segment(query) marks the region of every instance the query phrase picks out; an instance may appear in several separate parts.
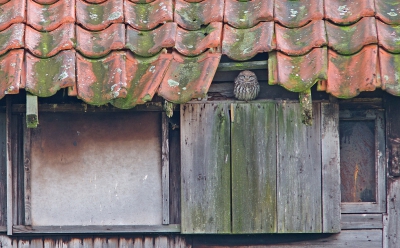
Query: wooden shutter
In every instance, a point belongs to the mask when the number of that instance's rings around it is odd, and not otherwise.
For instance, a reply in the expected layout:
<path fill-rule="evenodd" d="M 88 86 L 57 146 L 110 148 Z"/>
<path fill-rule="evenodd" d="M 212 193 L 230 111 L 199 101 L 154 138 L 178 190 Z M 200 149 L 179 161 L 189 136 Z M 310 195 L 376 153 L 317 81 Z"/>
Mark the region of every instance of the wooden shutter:
<path fill-rule="evenodd" d="M 182 149 L 181 158 L 182 162 L 181 173 L 182 194 L 181 195 L 181 227 L 182 233 L 231 233 L 231 228 L 230 163 L 231 158 L 230 151 L 230 123 L 229 118 L 228 105 L 224 104 L 187 104 L 181 106 L 181 145 Z"/>

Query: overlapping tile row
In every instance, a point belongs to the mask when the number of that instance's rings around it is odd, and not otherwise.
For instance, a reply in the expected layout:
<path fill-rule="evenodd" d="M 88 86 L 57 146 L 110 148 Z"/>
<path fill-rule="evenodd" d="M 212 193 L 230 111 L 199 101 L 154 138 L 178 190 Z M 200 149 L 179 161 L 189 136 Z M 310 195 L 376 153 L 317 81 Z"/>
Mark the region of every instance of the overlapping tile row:
<path fill-rule="evenodd" d="M 89 103 L 98 105 L 109 103 L 121 108 L 130 108 L 150 100 L 157 93 L 169 101 L 179 103 L 204 96 L 207 92 L 222 54 L 238 61 L 249 60 L 259 53 L 270 52 L 269 67 L 269 83 L 281 85 L 290 91 L 303 92 L 317 83 L 320 90 L 325 90 L 335 96 L 344 98 L 353 97 L 362 91 L 369 91 L 380 87 L 395 95 L 400 95 L 400 69 L 398 65 L 400 50 L 400 3 L 396 0 L 363 0 L 353 1 L 331 0 L 253 0 L 249 1 L 229 0 L 0 0 L 0 73 L 6 73 L 8 79 L 0 85 L 1 97 L 5 94 L 18 93 L 18 89 L 23 88 L 38 96 L 51 96 L 61 88 L 69 87 L 69 94 L 75 95 Z M 12 63 L 15 67 L 5 66 L 6 62 Z"/>

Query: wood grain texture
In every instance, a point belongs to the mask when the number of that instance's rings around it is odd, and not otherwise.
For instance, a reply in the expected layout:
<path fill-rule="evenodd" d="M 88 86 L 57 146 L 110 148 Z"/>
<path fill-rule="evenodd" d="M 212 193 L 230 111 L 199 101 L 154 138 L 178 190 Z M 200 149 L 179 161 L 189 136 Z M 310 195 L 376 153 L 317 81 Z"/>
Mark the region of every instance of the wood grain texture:
<path fill-rule="evenodd" d="M 169 187 L 170 189 L 170 224 L 180 224 L 181 220 L 181 159 L 180 138 L 179 119 L 173 124 L 179 127 L 175 127 L 169 131 L 170 139 L 170 183 Z M 172 117 L 175 118 L 180 116 L 177 114 Z"/>
<path fill-rule="evenodd" d="M 341 229 L 345 229 L 343 230 L 350 229 L 380 229 L 383 227 L 382 220 L 382 214 L 342 214 L 341 219 Z"/>
<path fill-rule="evenodd" d="M 181 106 L 181 161 L 182 165 L 181 172 L 181 185 L 182 189 L 181 200 L 181 217 L 182 233 L 231 233 L 230 176 L 230 124 L 228 106 L 223 104 L 186 104 Z"/>
<path fill-rule="evenodd" d="M 7 96 L 6 102 L 7 106 L 6 107 L 6 173 L 7 201 L 7 235 L 12 235 L 12 229 L 14 218 L 13 207 L 14 201 L 14 197 L 13 186 L 14 188 L 13 179 L 13 168 L 12 163 L 13 159 L 12 155 L 15 147 L 15 141 L 13 144 L 12 141 L 13 135 L 11 123 L 12 116 L 11 105 L 11 98 Z"/>
<path fill-rule="evenodd" d="M 338 128 L 339 122 L 339 108 L 337 104 L 325 103 L 321 103 L 321 142 L 322 164 L 322 208 L 323 232 L 328 233 L 335 233 L 340 232 L 340 204 L 341 200 L 340 181 L 340 150 L 339 143 L 340 145 Z"/>
<path fill-rule="evenodd" d="M 169 213 L 170 213 L 169 206 L 169 165 L 169 129 L 168 117 L 166 115 L 164 111 L 162 114 L 162 138 L 161 136 L 162 144 L 162 148 L 161 146 L 162 154 L 161 163 L 162 163 L 161 167 L 162 173 L 161 171 L 162 181 L 162 217 L 163 219 L 162 224 L 169 224 L 169 218 L 170 220 Z"/>
<path fill-rule="evenodd" d="M 7 148 L 7 142 L 6 127 L 7 129 L 6 122 L 6 113 L 0 113 L 0 169 L 0 227 L 5 228 L 6 228 L 7 224 L 7 154 L 6 156 Z"/>
<path fill-rule="evenodd" d="M 301 114 L 300 105 L 296 103 L 282 102 L 277 105 L 278 145 L 278 170 L 277 189 L 278 233 L 311 233 L 322 232 L 322 212 L 321 207 L 322 203 L 321 180 L 320 115 L 320 104 L 313 104 L 314 121 L 312 126 L 307 126 L 301 123 Z"/>
<path fill-rule="evenodd" d="M 385 224 L 384 229 L 386 233 L 386 243 L 388 248 L 396 248 L 400 247 L 400 202 L 400 180 L 397 178 L 393 179 L 389 179 L 388 182 L 388 197 L 387 195 L 388 200 L 387 215 L 388 219 Z"/>
<path fill-rule="evenodd" d="M 18 248 L 43 248 L 44 246 L 44 242 L 42 238 L 35 238 L 31 239 L 19 239 L 18 242 Z"/>
<path fill-rule="evenodd" d="M 23 128 L 24 132 L 24 145 L 23 149 L 24 155 L 24 201 L 25 218 L 24 223 L 26 225 L 32 225 L 31 210 L 31 129 L 26 127 L 24 124 Z"/>
<path fill-rule="evenodd" d="M 232 165 L 232 233 L 273 233 L 277 231 L 276 214 L 276 137 L 275 114 L 275 103 L 270 102 L 266 103 L 244 103 L 232 104 L 231 111 L 231 143 Z"/>
<path fill-rule="evenodd" d="M 400 116 L 399 112 L 400 106 L 400 98 L 389 94 L 388 93 L 385 97 L 386 119 L 387 121 L 386 130 L 388 145 L 389 155 L 388 162 L 388 166 L 389 174 L 392 176 L 400 177 L 400 124 L 399 126 L 400 120 Z"/>
<path fill-rule="evenodd" d="M 28 92 L 26 92 L 26 126 L 29 128 L 36 128 L 39 122 L 38 117 L 38 97 Z"/>

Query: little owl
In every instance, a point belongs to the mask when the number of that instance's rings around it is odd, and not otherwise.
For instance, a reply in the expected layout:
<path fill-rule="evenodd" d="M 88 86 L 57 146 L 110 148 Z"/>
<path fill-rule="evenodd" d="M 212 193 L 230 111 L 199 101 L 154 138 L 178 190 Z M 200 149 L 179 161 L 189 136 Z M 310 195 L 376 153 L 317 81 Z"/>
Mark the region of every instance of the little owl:
<path fill-rule="evenodd" d="M 234 96 L 239 100 L 249 101 L 254 99 L 258 96 L 260 89 L 260 87 L 256 76 L 255 73 L 254 73 L 250 71 L 247 70 L 240 72 L 238 76 L 236 77 L 234 87 Z"/>

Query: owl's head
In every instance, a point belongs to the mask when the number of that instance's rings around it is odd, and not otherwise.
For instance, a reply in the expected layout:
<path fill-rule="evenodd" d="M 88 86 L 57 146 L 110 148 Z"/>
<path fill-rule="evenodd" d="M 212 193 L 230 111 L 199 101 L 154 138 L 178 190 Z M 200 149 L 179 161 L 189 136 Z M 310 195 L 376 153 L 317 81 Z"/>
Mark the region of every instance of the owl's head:
<path fill-rule="evenodd" d="M 238 82 L 238 81 L 243 82 L 247 82 L 252 83 L 258 80 L 254 72 L 246 70 L 241 72 L 240 72 L 235 81 Z"/>

